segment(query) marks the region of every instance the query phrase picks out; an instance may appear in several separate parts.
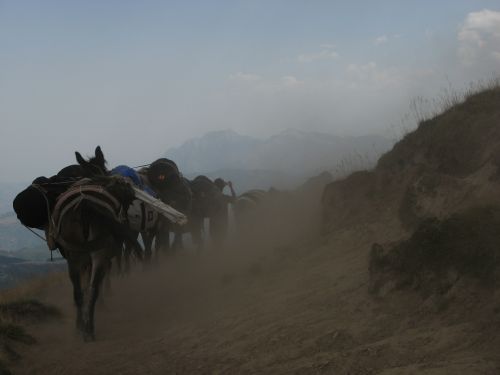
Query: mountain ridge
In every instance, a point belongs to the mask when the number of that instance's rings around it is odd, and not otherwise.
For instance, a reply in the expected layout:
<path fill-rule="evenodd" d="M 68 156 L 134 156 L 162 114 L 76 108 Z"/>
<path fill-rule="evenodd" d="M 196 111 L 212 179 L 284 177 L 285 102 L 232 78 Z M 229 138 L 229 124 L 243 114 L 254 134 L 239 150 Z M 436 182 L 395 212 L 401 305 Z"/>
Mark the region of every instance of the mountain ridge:
<path fill-rule="evenodd" d="M 303 178 L 307 178 L 324 170 L 329 170 L 344 159 L 356 154 L 363 155 L 370 163 L 391 147 L 391 141 L 381 136 L 376 135 L 360 136 L 342 136 L 326 133 L 293 129 L 288 129 L 264 139 L 240 134 L 233 130 L 221 130 L 209 132 L 201 136 L 188 140 L 178 147 L 172 147 L 165 152 L 164 156 L 174 160 L 185 174 L 197 174 L 226 169 L 259 170 L 278 170 L 284 173 Z"/>

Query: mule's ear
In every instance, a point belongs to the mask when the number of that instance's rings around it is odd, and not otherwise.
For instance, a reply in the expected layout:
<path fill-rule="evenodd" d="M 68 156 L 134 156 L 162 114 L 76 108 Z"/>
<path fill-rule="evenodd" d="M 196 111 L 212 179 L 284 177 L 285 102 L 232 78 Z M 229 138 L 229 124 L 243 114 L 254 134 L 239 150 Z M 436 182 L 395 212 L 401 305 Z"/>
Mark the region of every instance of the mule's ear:
<path fill-rule="evenodd" d="M 98 161 L 103 165 L 105 165 L 106 161 L 105 160 L 104 155 L 100 147 L 101 146 L 97 146 L 95 150 L 95 157 L 97 161 Z"/>
<path fill-rule="evenodd" d="M 80 153 L 76 151 L 75 153 L 76 159 L 79 164 L 83 166 L 87 164 L 87 163 L 83 157 L 82 157 Z"/>

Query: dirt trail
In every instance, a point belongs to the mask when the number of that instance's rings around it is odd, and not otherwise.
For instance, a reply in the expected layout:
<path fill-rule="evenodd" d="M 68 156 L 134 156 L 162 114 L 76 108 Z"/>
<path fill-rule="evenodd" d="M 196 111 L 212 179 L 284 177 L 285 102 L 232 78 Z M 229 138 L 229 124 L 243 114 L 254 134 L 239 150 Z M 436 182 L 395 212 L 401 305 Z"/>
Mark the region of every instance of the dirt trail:
<path fill-rule="evenodd" d="M 164 260 L 147 272 L 139 270 L 124 278 L 113 278 L 112 294 L 103 295 L 105 302 L 97 311 L 97 342 L 84 344 L 73 328 L 74 311 L 71 304 L 69 281 L 55 287 L 43 298 L 64 310 L 64 320 L 30 328 L 40 342 L 23 354 L 23 359 L 14 370 L 16 374 L 317 374 L 500 374 L 498 349 L 499 339 L 493 334 L 500 326 L 500 306 L 498 296 L 491 292 L 489 305 L 476 308 L 477 301 L 486 299 L 476 294 L 461 295 L 461 306 L 446 307 L 437 299 L 424 300 L 410 293 L 375 299 L 368 294 L 368 252 L 373 241 L 396 239 L 401 235 L 398 225 L 379 224 L 338 232 L 318 242 L 295 247 L 249 251 L 231 247 L 223 253 L 208 253 L 202 256 L 186 255 Z"/>

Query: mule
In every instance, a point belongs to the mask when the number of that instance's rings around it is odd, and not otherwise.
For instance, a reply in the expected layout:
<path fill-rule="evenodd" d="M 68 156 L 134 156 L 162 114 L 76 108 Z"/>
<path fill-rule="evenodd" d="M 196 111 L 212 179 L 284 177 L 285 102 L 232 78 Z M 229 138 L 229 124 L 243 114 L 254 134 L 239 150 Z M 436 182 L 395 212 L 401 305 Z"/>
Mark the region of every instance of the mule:
<path fill-rule="evenodd" d="M 169 205 L 189 217 L 192 207 L 192 193 L 188 182 L 181 174 L 175 162 L 169 159 L 162 158 L 153 162 L 147 167 L 140 170 L 139 172 L 142 182 L 156 193 L 161 201 Z M 166 251 L 182 248 L 182 237 L 181 233 L 184 231 L 183 226 L 163 221 L 159 229 L 156 234 L 156 239 L 158 244 L 157 249 L 162 249 Z M 171 230 L 174 234 L 173 244 L 171 246 L 170 235 Z"/>
<path fill-rule="evenodd" d="M 158 159 L 145 168 L 136 172 L 131 168 L 124 166 L 119 166 L 108 172 L 106 162 L 99 146 L 94 157 L 86 161 L 80 154 L 76 153 L 77 160 L 85 175 L 103 175 L 118 174 L 129 179 L 135 185 L 151 194 L 172 207 L 187 215 L 191 208 L 192 199 L 190 190 L 183 180 L 176 163 L 169 159 L 164 158 Z M 144 259 L 151 260 L 154 249 L 157 255 L 161 249 L 166 250 L 171 249 L 169 231 L 181 232 L 180 226 L 172 223 L 150 210 L 142 203 L 134 202 L 129 211 L 129 226 L 136 236 L 140 233 L 143 241 L 144 249 Z M 125 268 L 129 268 L 130 249 L 125 248 L 123 253 L 125 261 Z M 173 247 L 178 247 L 179 241 L 177 235 L 174 239 Z M 121 264 L 121 257 L 119 257 L 119 264 Z"/>
<path fill-rule="evenodd" d="M 39 177 L 26 189 L 17 196 L 13 203 L 14 209 L 20 220 L 25 225 L 46 230 L 48 244 L 50 249 L 58 248 L 67 261 L 69 274 L 73 287 L 73 295 L 76 308 L 76 325 L 86 341 L 95 340 L 94 316 L 95 306 L 104 277 L 109 273 L 111 259 L 122 251 L 123 244 L 127 244 L 136 251 L 137 256 L 141 257 L 142 253 L 136 237 L 132 236 L 126 213 L 137 195 L 177 223 L 186 220 L 165 207 L 160 206 L 153 198 L 145 198 L 147 194 L 135 190 L 126 180 L 107 176 L 106 162 L 100 147 L 96 147 L 95 156 L 87 161 L 77 152 L 76 157 L 79 164 L 67 167 L 51 178 Z M 32 211 L 40 208 L 40 214 Z"/>
<path fill-rule="evenodd" d="M 161 217 L 143 203 L 134 201 L 129 208 L 128 214 L 128 222 L 131 233 L 136 239 L 140 233 L 143 242 L 144 250 L 144 258 L 147 262 L 152 258 L 153 242 L 158 233 L 166 226 L 165 219 Z M 94 178 L 102 176 L 110 176 L 114 174 L 122 174 L 115 171 L 117 168 L 125 166 L 120 166 L 110 171 L 107 168 L 103 152 L 98 145 L 95 151 L 95 156 L 86 161 L 79 152 L 75 152 L 76 159 L 79 164 L 67 167 L 59 173 L 63 172 L 67 174 L 76 174 L 80 173 L 81 176 Z M 125 260 L 125 265 L 126 271 L 129 267 L 129 259 L 134 249 L 125 245 L 123 249 L 123 253 Z M 122 251 L 117 257 L 119 270 L 121 269 Z M 142 188 L 136 181 L 129 179 L 130 182 Z M 160 240 L 158 240 L 155 246 L 160 247 Z"/>
<path fill-rule="evenodd" d="M 259 208 L 263 206 L 271 193 L 259 189 L 255 189 L 246 192 L 240 195 L 235 199 L 233 207 L 235 220 L 237 229 L 240 234 L 246 228 L 252 226 L 252 222 L 257 218 L 254 217 L 258 214 Z"/>
<path fill-rule="evenodd" d="M 73 287 L 73 296 L 77 312 L 76 325 L 81 332 L 85 341 L 95 340 L 94 314 L 95 306 L 103 280 L 110 267 L 111 259 L 120 252 L 123 244 L 127 242 L 132 243 L 134 247 L 139 248 L 138 242 L 130 234 L 123 215 L 134 198 L 133 190 L 124 182 L 112 179 L 106 187 L 102 182 L 97 183 L 90 180 L 83 180 L 70 188 L 58 197 L 52 216 L 53 227 L 51 233 L 56 244 L 67 261 L 69 274 Z M 87 287 L 83 288 L 82 282 L 85 277 L 88 281 Z"/>
<path fill-rule="evenodd" d="M 182 248 L 182 237 L 183 233 L 190 233 L 194 244 L 199 252 L 204 248 L 204 240 L 203 236 L 205 219 L 209 219 L 209 234 L 211 239 L 216 245 L 220 245 L 220 233 L 217 231 L 223 226 L 218 223 L 224 219 L 223 210 L 228 208 L 225 198 L 218 186 L 206 176 L 200 175 L 191 181 L 184 178 L 185 186 L 188 186 L 192 194 L 192 202 L 191 209 L 188 214 L 188 225 L 176 229 L 174 242 Z"/>

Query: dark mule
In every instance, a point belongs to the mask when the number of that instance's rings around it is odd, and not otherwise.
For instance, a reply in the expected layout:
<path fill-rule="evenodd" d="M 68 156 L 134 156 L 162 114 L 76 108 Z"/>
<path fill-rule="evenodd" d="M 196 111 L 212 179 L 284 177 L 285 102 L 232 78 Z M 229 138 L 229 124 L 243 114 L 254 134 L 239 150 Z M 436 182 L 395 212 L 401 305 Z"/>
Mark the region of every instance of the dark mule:
<path fill-rule="evenodd" d="M 190 218 L 191 214 L 193 201 L 192 193 L 188 179 L 182 178 L 181 182 L 171 189 L 166 195 L 167 203 Z M 174 236 L 172 245 L 167 247 L 167 249 L 173 248 L 173 250 L 182 249 L 183 247 L 182 234 L 187 230 L 183 226 L 169 222 L 165 240 L 166 245 L 170 245 L 170 232 L 172 232 Z"/>
<path fill-rule="evenodd" d="M 231 181 L 226 181 L 221 178 L 215 178 L 214 183 L 218 188 L 222 194 L 220 207 L 219 208 L 220 211 L 216 218 L 210 224 L 210 233 L 213 241 L 215 245 L 219 247 L 224 247 L 225 243 L 228 234 L 229 224 L 229 206 L 233 207 L 237 197 Z M 229 189 L 230 195 L 223 194 L 226 187 L 230 188 Z"/>
<path fill-rule="evenodd" d="M 126 182 L 106 177 L 105 159 L 99 146 L 93 158 L 88 161 L 84 160 L 79 153 L 75 154 L 85 176 L 97 175 L 102 176 L 87 180 L 82 180 L 74 185 L 58 197 L 52 215 L 53 227 L 51 233 L 62 254 L 67 259 L 69 275 L 73 286 L 73 294 L 77 312 L 76 323 L 85 340 L 95 340 L 94 319 L 95 305 L 103 279 L 110 268 L 111 259 L 120 253 L 124 243 L 130 244 L 140 257 L 140 246 L 135 238 L 131 236 L 123 213 L 127 211 L 134 198 L 134 192 Z M 88 281 L 87 288 L 82 288 L 82 281 L 85 277 Z M 73 172 L 78 170 L 74 167 L 70 167 Z M 61 174 L 68 173 L 63 170 Z"/>
<path fill-rule="evenodd" d="M 166 158 L 161 158 L 150 164 L 149 167 L 139 170 L 143 183 L 155 192 L 160 200 L 186 215 L 190 214 L 192 203 L 192 194 L 188 182 L 182 176 L 175 162 Z M 170 243 L 170 232 L 179 233 L 183 231 L 182 226 L 162 220 L 156 233 L 156 249 L 162 249 L 167 251 L 173 248 L 182 247 L 182 241 L 180 236 L 175 235 L 172 246 Z"/>
<path fill-rule="evenodd" d="M 87 162 L 77 152 L 77 160 L 84 171 L 84 176 L 118 174 L 128 178 L 130 182 L 154 196 L 158 198 L 165 203 L 185 214 L 190 211 L 191 203 L 191 192 L 184 182 L 176 164 L 171 160 L 164 158 L 159 159 L 137 172 L 125 166 L 116 167 L 111 172 L 106 169 L 106 163 L 99 147 L 96 151 L 96 156 Z M 140 232 L 144 246 L 144 259 L 150 260 L 154 249 L 158 255 L 160 249 L 170 249 L 170 243 L 169 230 L 179 230 L 179 225 L 171 223 L 166 219 L 149 208 L 141 202 L 135 201 L 128 212 L 129 226 L 137 237 Z M 129 268 L 131 250 L 125 246 L 123 253 L 125 260 L 125 269 Z M 118 259 L 119 266 L 121 266 L 121 255 Z"/>
<path fill-rule="evenodd" d="M 274 194 L 274 192 L 270 193 L 263 190 L 258 189 L 254 189 L 246 192 L 242 194 L 236 198 L 233 206 L 236 226 L 239 231 L 250 225 L 252 219 L 258 209 L 270 195 Z"/>
<path fill-rule="evenodd" d="M 147 260 L 151 259 L 153 241 L 158 231 L 161 231 L 162 223 L 164 219 L 159 217 L 154 211 L 150 209 L 142 202 L 134 201 L 128 213 L 128 222 L 131 233 L 130 235 L 137 238 L 140 232 L 143 241 L 144 249 L 144 258 Z M 67 167 L 60 172 L 71 175 L 80 173 L 81 176 L 95 178 L 101 176 L 109 176 L 113 174 L 107 169 L 106 164 L 107 164 L 102 151 L 99 145 L 95 151 L 95 156 L 86 161 L 79 152 L 75 152 L 76 159 L 79 164 Z M 125 243 L 123 253 L 125 256 L 125 265 L 126 271 L 129 267 L 129 262 L 130 256 L 136 249 L 136 247 L 132 248 Z M 121 268 L 122 252 L 120 252 L 117 257 L 119 270 Z M 134 183 L 134 181 L 129 182 Z"/>
<path fill-rule="evenodd" d="M 13 203 L 14 209 L 20 221 L 26 226 L 39 228 L 46 231 L 48 245 L 51 250 L 58 248 L 67 261 L 69 273 L 73 286 L 73 293 L 77 311 L 77 326 L 86 340 L 94 340 L 94 309 L 102 281 L 108 270 L 111 258 L 120 250 L 123 243 L 131 243 L 140 255 L 140 247 L 136 239 L 132 238 L 123 214 L 135 197 L 132 187 L 123 180 L 102 176 L 105 161 L 101 151 L 97 148 L 95 157 L 90 160 L 92 167 L 85 165 L 101 176 L 81 179 L 86 170 L 80 166 L 72 166 L 64 169 L 57 175 L 50 178 L 42 177 L 35 179 L 31 185 L 16 196 Z M 84 276 L 88 282 L 88 287 L 82 285 Z"/>
<path fill-rule="evenodd" d="M 184 228 L 180 228 L 175 234 L 176 238 L 175 242 L 182 245 L 182 232 L 190 232 L 193 242 L 196 248 L 200 251 L 204 246 L 204 240 L 203 236 L 205 219 L 209 219 L 209 230 L 210 236 L 214 243 L 218 245 L 218 229 L 222 226 L 217 224 L 223 219 L 223 210 L 227 208 L 227 204 L 224 196 L 216 184 L 207 177 L 200 175 L 191 181 L 185 180 L 191 191 L 192 195 L 192 203 L 190 212 L 188 214 L 188 223 Z"/>
<path fill-rule="evenodd" d="M 240 217 L 250 212 L 258 207 L 266 198 L 268 192 L 259 189 L 255 189 L 246 192 L 237 197 L 234 204 L 234 209 L 236 217 Z M 273 195 L 274 192 L 268 193 Z"/>
<path fill-rule="evenodd" d="M 56 228 L 53 235 L 62 255 L 67 259 L 69 275 L 73 286 L 73 294 L 77 312 L 77 326 L 86 341 L 95 339 L 94 328 L 94 313 L 95 305 L 103 279 L 110 267 L 111 259 L 120 252 L 124 242 L 133 240 L 128 237 L 128 229 L 123 223 L 123 218 L 119 216 L 125 206 L 131 202 L 132 196 L 119 200 L 103 186 L 90 184 L 72 187 L 58 198 L 53 218 Z M 82 278 L 89 280 L 86 288 L 82 289 Z M 87 296 L 83 291 L 87 290 Z"/>

